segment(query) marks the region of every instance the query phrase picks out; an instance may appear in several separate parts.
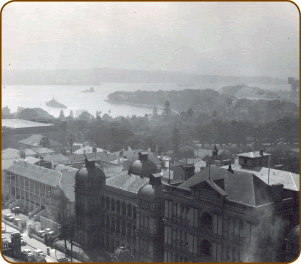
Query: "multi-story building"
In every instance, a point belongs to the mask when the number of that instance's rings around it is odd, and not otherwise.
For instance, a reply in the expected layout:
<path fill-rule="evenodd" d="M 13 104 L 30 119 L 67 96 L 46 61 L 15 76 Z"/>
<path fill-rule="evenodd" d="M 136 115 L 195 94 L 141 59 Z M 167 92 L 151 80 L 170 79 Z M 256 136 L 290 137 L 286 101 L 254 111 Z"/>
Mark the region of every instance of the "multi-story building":
<path fill-rule="evenodd" d="M 241 262 L 276 261 L 278 242 L 284 239 L 280 235 L 280 230 L 289 225 L 297 224 L 294 216 L 298 211 L 298 192 L 294 193 L 289 190 L 283 188 L 283 184 L 269 185 L 251 173 L 235 171 L 230 166 L 227 168 L 209 167 L 193 176 L 177 186 L 166 185 L 165 198 L 165 229 L 164 262 Z"/>

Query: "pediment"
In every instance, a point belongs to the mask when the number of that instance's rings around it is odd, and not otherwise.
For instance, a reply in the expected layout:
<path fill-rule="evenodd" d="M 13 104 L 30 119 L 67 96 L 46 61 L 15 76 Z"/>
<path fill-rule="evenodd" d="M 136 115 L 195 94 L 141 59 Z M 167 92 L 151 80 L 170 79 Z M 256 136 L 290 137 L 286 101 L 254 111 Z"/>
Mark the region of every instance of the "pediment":
<path fill-rule="evenodd" d="M 227 196 L 228 194 L 220 187 L 213 181 L 211 180 L 205 180 L 201 182 L 196 184 L 195 185 L 190 187 L 192 190 L 196 190 L 194 191 L 200 193 L 210 193 L 220 196 Z"/>

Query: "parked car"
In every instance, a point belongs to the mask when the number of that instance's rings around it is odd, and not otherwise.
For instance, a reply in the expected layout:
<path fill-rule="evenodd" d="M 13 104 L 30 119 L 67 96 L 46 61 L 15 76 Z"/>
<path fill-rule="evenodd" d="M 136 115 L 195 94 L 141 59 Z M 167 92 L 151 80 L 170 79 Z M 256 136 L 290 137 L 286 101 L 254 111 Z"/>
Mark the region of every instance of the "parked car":
<path fill-rule="evenodd" d="M 12 209 L 11 212 L 14 213 L 22 213 L 23 210 L 19 207 L 16 207 Z"/>
<path fill-rule="evenodd" d="M 38 231 L 37 234 L 39 237 L 43 238 L 46 234 L 44 230 L 40 230 L 42 231 Z"/>
<path fill-rule="evenodd" d="M 34 251 L 34 255 L 38 255 L 37 254 L 41 256 L 46 257 L 46 255 L 41 249 L 37 249 Z"/>
<path fill-rule="evenodd" d="M 17 225 L 18 225 L 18 221 L 21 221 L 21 219 L 17 218 L 16 217 L 13 221 L 14 224 Z"/>
<path fill-rule="evenodd" d="M 14 232 L 10 235 L 13 237 L 21 237 L 23 236 L 19 233 L 21 232 L 15 231 L 17 232 Z"/>
<path fill-rule="evenodd" d="M 32 254 L 31 250 L 27 249 L 23 249 L 25 250 L 22 250 L 23 255 L 25 255 Z"/>
<path fill-rule="evenodd" d="M 11 216 L 6 219 L 10 222 L 13 222 L 14 221 L 14 217 L 12 216 Z"/>
<path fill-rule="evenodd" d="M 51 228 L 47 228 L 43 230 L 45 233 L 48 233 L 53 230 Z"/>
<path fill-rule="evenodd" d="M 21 239 L 21 246 L 26 246 L 27 244 L 23 239 L 22 237 Z"/>
<path fill-rule="evenodd" d="M 57 262 L 64 262 L 66 263 L 71 262 L 66 258 L 61 258 L 57 260 L 59 261 Z"/>
<path fill-rule="evenodd" d="M 48 232 L 48 235 L 52 237 L 55 236 L 55 231 L 52 231 Z"/>
<path fill-rule="evenodd" d="M 12 216 L 11 214 L 6 214 L 4 217 L 7 221 L 9 217 L 13 217 Z"/>

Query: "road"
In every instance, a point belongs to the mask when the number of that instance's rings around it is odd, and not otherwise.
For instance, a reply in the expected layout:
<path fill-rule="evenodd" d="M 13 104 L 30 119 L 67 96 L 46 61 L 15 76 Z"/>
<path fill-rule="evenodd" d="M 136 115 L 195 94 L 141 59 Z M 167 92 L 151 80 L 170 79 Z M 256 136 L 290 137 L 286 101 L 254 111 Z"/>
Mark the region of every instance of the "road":
<path fill-rule="evenodd" d="M 28 231 L 26 228 L 22 234 L 23 239 L 27 244 L 27 245 L 21 247 L 21 250 L 28 249 L 32 251 L 36 249 L 41 249 L 46 255 L 47 251 L 47 246 L 41 242 L 35 239 L 28 236 Z M 50 256 L 47 256 L 47 260 L 50 262 L 57 262 L 57 259 L 66 257 L 64 253 L 54 249 L 50 249 Z M 2 222 L 2 227 L 6 227 L 6 232 L 2 234 L 3 236 L 7 238 L 8 241 L 10 241 L 10 234 L 14 232 L 18 232 L 18 230 Z M 21 214 L 17 217 L 27 220 L 27 223 L 30 223 L 35 222 L 26 216 Z M 3 215 L 4 214 L 10 213 L 9 209 L 7 209 L 2 211 Z M 74 259 L 73 258 L 73 262 L 79 262 L 78 260 Z M 15 216 L 14 214 L 11 215 Z"/>

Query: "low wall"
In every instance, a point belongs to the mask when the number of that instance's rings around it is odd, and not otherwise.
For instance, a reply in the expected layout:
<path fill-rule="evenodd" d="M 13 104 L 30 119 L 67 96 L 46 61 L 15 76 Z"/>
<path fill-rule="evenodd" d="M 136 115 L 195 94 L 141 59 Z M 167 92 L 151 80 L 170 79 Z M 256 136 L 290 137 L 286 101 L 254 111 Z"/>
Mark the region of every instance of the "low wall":
<path fill-rule="evenodd" d="M 59 231 L 59 229 L 60 225 L 58 223 L 46 218 L 47 217 L 40 216 L 41 229 L 43 230 L 47 228 L 51 228 L 54 231 L 58 233 Z"/>

